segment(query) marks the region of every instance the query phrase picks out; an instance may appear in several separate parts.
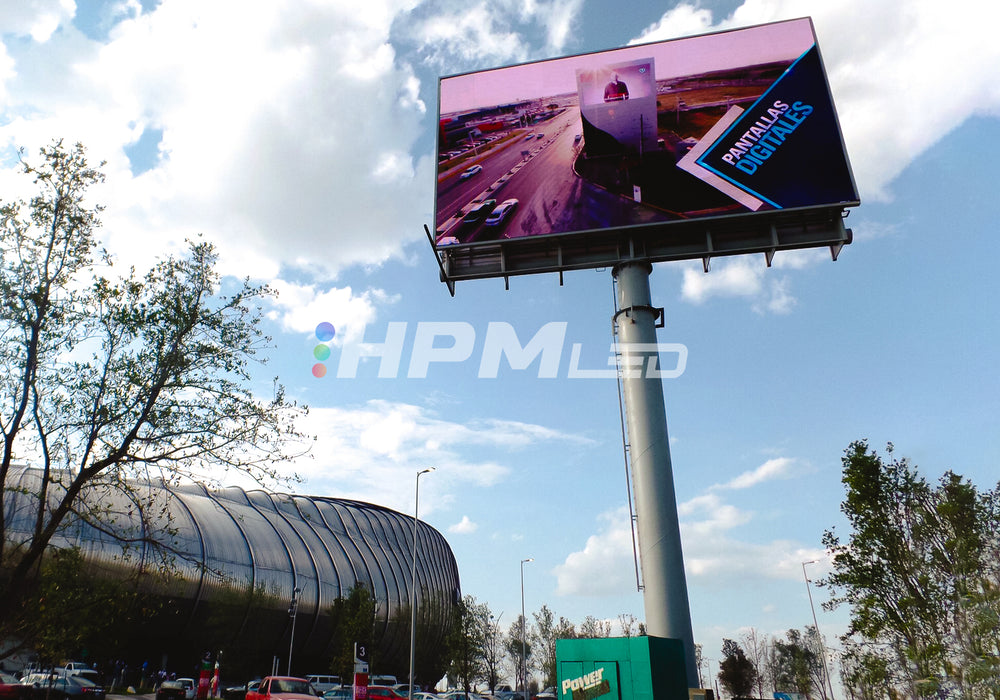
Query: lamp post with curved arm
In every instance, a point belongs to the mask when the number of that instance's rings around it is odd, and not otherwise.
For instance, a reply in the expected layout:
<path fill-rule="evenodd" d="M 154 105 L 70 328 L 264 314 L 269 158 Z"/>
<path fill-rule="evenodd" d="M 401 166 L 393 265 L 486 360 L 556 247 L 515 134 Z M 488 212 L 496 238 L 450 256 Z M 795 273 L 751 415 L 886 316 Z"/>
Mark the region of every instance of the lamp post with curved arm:
<path fill-rule="evenodd" d="M 533 558 L 527 558 L 520 561 L 521 581 L 521 628 L 522 650 L 521 671 L 522 669 L 522 690 L 526 698 L 527 696 L 526 656 L 526 623 L 524 601 L 524 563 L 533 562 Z"/>
<path fill-rule="evenodd" d="M 417 533 L 419 496 L 419 480 L 421 475 L 435 470 L 435 467 L 429 467 L 417 472 L 416 476 L 414 517 L 413 526 L 413 536 L 412 559 L 410 590 L 411 622 L 410 651 L 409 676 L 408 699 L 413 700 L 414 671 L 415 661 L 416 611 L 416 602 L 415 598 L 416 586 Z"/>
<path fill-rule="evenodd" d="M 819 629 L 815 610 L 811 593 L 810 582 L 805 568 L 807 564 L 811 564 L 818 563 L 818 559 L 802 562 L 802 567 L 812 614 L 822 656 L 824 676 L 830 693 L 830 700 L 834 698 L 833 694 L 832 683 L 827 665 L 825 646 Z"/>

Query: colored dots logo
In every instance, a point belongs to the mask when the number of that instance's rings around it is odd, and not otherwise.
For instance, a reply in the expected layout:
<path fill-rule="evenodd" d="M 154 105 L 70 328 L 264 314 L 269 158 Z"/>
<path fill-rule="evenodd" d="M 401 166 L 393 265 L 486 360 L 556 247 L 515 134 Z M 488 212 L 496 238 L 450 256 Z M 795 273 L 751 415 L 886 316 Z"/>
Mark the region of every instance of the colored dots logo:
<path fill-rule="evenodd" d="M 318 362 L 312 366 L 312 373 L 314 377 L 321 378 L 325 376 L 327 372 L 327 368 L 324 362 L 330 357 L 331 353 L 330 347 L 326 344 L 333 339 L 335 335 L 335 328 L 330 322 L 322 322 L 315 328 L 315 337 L 321 342 L 314 347 L 313 352 L 313 356 Z"/>

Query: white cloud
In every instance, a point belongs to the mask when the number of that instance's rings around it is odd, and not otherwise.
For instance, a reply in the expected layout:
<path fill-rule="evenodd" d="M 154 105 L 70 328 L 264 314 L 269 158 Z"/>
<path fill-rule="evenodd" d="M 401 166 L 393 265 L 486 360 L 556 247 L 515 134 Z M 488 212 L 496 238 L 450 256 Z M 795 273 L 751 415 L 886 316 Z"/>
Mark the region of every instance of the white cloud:
<path fill-rule="evenodd" d="M 468 516 L 463 516 L 459 522 L 448 527 L 448 532 L 454 534 L 472 534 L 478 529 L 478 525 L 470 520 Z"/>
<path fill-rule="evenodd" d="M 306 482 L 312 495 L 335 494 L 340 497 L 373 502 L 406 512 L 412 509 L 415 473 L 428 466 L 436 466 L 436 472 L 421 479 L 421 514 L 429 513 L 455 501 L 458 490 L 489 488 L 505 480 L 512 471 L 501 457 L 512 449 L 528 445 L 580 440 L 576 437 L 531 424 L 499 421 L 461 423 L 452 418 L 445 419 L 423 407 L 397 402 L 372 400 L 359 407 L 313 408 L 298 426 L 304 433 L 317 437 L 311 454 L 294 462 L 291 467 Z"/>
<path fill-rule="evenodd" d="M 576 595 L 591 596 L 614 595 L 634 584 L 634 564 L 630 518 L 627 507 L 600 515 L 602 527 L 600 532 L 588 538 L 583 549 L 569 554 L 563 563 L 555 567 L 553 571 L 557 578 L 556 595 Z"/>
<path fill-rule="evenodd" d="M 783 457 L 768 460 L 754 470 L 744 472 L 728 482 L 719 485 L 713 488 L 730 489 L 746 489 L 771 480 L 789 478 L 792 474 L 792 467 L 796 464 L 794 459 Z"/>
<path fill-rule="evenodd" d="M 356 295 L 351 287 L 322 289 L 314 285 L 293 283 L 278 279 L 270 284 L 278 295 L 271 317 L 278 317 L 286 330 L 301 333 L 314 332 L 319 322 L 333 323 L 336 333 L 333 340 L 334 345 L 341 345 L 346 342 L 361 342 L 366 326 L 375 320 L 378 307 L 393 303 L 398 299 L 377 289 L 370 289 Z"/>
<path fill-rule="evenodd" d="M 1000 44 L 995 39 L 993 28 L 1000 14 L 996 8 L 965 2 L 943 4 L 934 0 L 914 0 L 905 4 L 864 0 L 832 3 L 821 0 L 747 0 L 727 18 L 713 18 L 710 12 L 688 2 L 670 9 L 635 41 L 642 42 L 808 16 L 813 19 L 851 160 L 862 198 L 884 199 L 889 196 L 889 184 L 910 162 L 973 114 L 1000 115 L 1000 87 L 995 78 L 1000 59 Z"/>
<path fill-rule="evenodd" d="M 0 6 L 0 25 L 4 28 L 3 32 L 19 35 L 29 35 L 34 41 L 43 43 L 49 40 L 60 25 L 73 17 L 76 7 L 74 0 L 34 0 L 30 2 L 9 2 Z"/>
<path fill-rule="evenodd" d="M 806 546 L 791 540 L 774 540 L 766 542 L 753 542 L 739 537 L 753 518 L 754 514 L 727 503 L 716 492 L 708 492 L 678 505 L 688 585 L 745 586 L 752 580 L 802 579 L 801 562 L 815 559 L 824 562 L 809 573 L 817 578 L 828 566 L 824 549 Z M 571 553 L 553 571 L 557 579 L 556 594 L 562 595 L 599 596 L 617 594 L 634 584 L 634 564 L 629 511 L 625 507 L 600 515 L 598 532 L 588 537 L 582 549 Z M 758 471 L 777 473 L 781 471 L 780 467 L 772 466 Z"/>
<path fill-rule="evenodd" d="M 66 24 L 7 81 L 8 90 L 19 98 L 6 109 L 32 118 L 12 119 L 0 128 L 0 144 L 25 146 L 32 152 L 56 135 L 85 142 L 95 160 L 107 159 L 108 184 L 98 195 L 108 206 L 104 221 L 110 247 L 125 260 L 147 264 L 152 254 L 201 231 L 221 245 L 224 272 L 274 278 L 283 264 L 331 270 L 353 263 L 377 264 L 401 253 L 403 242 L 420 238 L 420 221 L 431 214 L 431 160 L 411 154 L 427 108 L 417 97 L 418 82 L 411 68 L 398 60 L 388 38 L 392 20 L 412 2 L 267 3 L 251 12 L 234 0 L 209 3 L 176 0 L 116 26 L 106 44 L 91 43 Z M 153 169 L 133 178 L 123 149 L 146 129 L 162 130 L 159 161 Z"/>

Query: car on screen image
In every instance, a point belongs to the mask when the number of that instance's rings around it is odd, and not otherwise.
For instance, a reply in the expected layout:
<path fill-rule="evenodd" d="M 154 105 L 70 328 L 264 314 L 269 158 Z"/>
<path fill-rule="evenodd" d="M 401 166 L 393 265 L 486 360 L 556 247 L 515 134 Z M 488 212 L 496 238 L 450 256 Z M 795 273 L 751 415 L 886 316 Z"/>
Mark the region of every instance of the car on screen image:
<path fill-rule="evenodd" d="M 391 686 L 371 685 L 367 689 L 367 694 L 368 698 L 377 698 L 380 700 L 400 700 L 407 697 L 407 695 L 402 694 L 393 689 Z"/>
<path fill-rule="evenodd" d="M 515 197 L 504 201 L 486 218 L 485 223 L 486 226 L 494 227 L 503 224 L 512 214 L 520 202 Z"/>
<path fill-rule="evenodd" d="M 460 179 L 464 180 L 470 178 L 475 175 L 479 173 L 483 170 L 482 166 L 477 164 L 469 167 L 461 174 Z"/>
<path fill-rule="evenodd" d="M 473 227 L 487 218 L 495 208 L 497 203 L 497 199 L 487 199 L 477 203 L 462 217 L 461 225 L 466 228 Z"/>

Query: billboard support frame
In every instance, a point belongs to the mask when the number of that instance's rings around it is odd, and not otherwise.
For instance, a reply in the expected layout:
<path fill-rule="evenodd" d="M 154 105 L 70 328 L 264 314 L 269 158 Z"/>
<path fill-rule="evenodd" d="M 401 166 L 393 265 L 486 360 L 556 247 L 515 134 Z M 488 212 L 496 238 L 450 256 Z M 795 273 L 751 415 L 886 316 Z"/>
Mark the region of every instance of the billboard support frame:
<path fill-rule="evenodd" d="M 588 235 L 578 233 L 482 243 L 451 249 L 434 247 L 432 230 L 423 225 L 437 262 L 441 281 L 447 285 L 451 296 L 455 296 L 457 281 L 502 277 L 508 291 L 510 277 L 547 272 L 558 272 L 560 286 L 566 271 L 612 267 L 631 260 L 642 259 L 652 263 L 685 260 L 701 260 L 704 272 L 709 273 L 712 259 L 763 252 L 767 266 L 771 266 L 775 254 L 779 251 L 826 247 L 830 248 L 832 260 L 836 261 L 844 246 L 853 242 L 853 232 L 843 223 L 850 211 L 843 207 L 760 213 L 748 216 L 718 217 L 713 219 L 652 225 L 615 233 L 596 231 Z"/>

